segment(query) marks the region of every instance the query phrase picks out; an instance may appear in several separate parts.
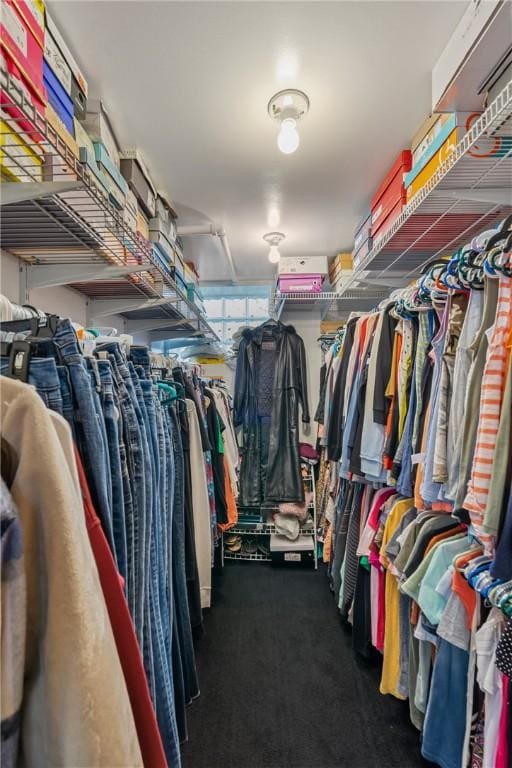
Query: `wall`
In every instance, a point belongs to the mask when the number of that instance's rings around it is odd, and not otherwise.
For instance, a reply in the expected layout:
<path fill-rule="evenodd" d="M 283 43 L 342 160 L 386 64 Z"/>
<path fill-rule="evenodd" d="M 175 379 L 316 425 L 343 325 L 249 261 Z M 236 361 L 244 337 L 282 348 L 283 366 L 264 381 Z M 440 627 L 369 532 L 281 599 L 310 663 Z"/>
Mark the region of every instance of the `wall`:
<path fill-rule="evenodd" d="M 306 350 L 308 397 L 311 421 L 318 405 L 319 391 L 320 371 L 323 361 L 323 355 L 319 344 L 317 340 L 320 334 L 320 327 L 321 315 L 319 306 L 314 305 L 306 310 L 284 310 L 280 319 L 283 323 L 293 325 L 296 331 L 303 339 Z M 302 426 L 300 439 L 313 445 L 316 441 L 316 433 L 317 425 L 312 420 L 309 429 Z"/>
<path fill-rule="evenodd" d="M 75 290 L 64 286 L 47 287 L 30 290 L 28 303 L 45 312 L 58 314 L 82 325 L 86 325 L 86 298 Z M 19 303 L 20 297 L 20 280 L 19 259 L 4 251 L 0 251 L 0 292 L 14 303 Z M 123 333 L 125 321 L 123 317 L 119 315 L 101 317 L 101 325 L 116 328 L 119 333 Z M 134 341 L 139 344 L 146 344 L 149 338 L 149 333 L 134 335 Z"/>

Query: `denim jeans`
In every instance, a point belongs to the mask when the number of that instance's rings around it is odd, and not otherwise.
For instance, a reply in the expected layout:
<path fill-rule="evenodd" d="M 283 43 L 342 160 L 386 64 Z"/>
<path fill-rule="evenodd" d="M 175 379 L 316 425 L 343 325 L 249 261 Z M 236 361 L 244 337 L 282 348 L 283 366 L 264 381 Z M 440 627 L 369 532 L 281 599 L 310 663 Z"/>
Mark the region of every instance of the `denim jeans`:
<path fill-rule="evenodd" d="M 123 478 L 121 464 L 119 426 L 120 420 L 120 406 L 116 404 L 111 365 L 108 360 L 99 360 L 97 364 L 101 386 L 100 398 L 105 424 L 110 465 L 112 497 L 112 517 L 115 557 L 120 574 L 127 580 L 127 549 L 125 519 Z"/>
<path fill-rule="evenodd" d="M 175 485 L 172 530 L 173 579 L 177 621 L 184 675 L 186 704 L 199 694 L 188 601 L 187 590 L 185 556 L 184 473 L 184 455 L 180 428 L 176 412 L 172 409 L 170 413 L 175 464 Z"/>
<path fill-rule="evenodd" d="M 111 506 L 108 491 L 109 464 L 106 449 L 106 437 L 104 421 L 95 401 L 91 378 L 80 350 L 74 329 L 70 321 L 66 319 L 60 319 L 54 337 L 47 339 L 39 339 L 31 343 L 34 357 L 43 357 L 54 358 L 57 363 L 67 367 L 73 396 L 75 434 L 84 469 L 95 508 L 109 542 L 113 542 Z"/>
<path fill-rule="evenodd" d="M 141 431 L 126 381 L 121 372 L 122 360 L 118 361 L 116 354 L 110 354 L 109 358 L 114 378 L 114 382 L 122 420 L 122 431 L 120 435 L 120 453 L 124 495 L 126 541 L 127 547 L 127 599 L 141 650 L 144 642 L 145 606 L 147 602 L 145 598 L 146 568 L 143 543 L 146 535 L 144 502 L 145 496 L 145 472 Z"/>
<path fill-rule="evenodd" d="M 29 362 L 27 382 L 34 387 L 47 407 L 63 416 L 63 406 L 58 372 L 55 360 L 48 358 L 32 358 Z M 0 372 L 5 375 L 8 369 L 9 361 L 5 356 L 0 359 Z"/>
<path fill-rule="evenodd" d="M 141 346 L 131 346 L 130 351 L 130 359 L 136 367 L 141 366 L 144 370 L 145 378 L 151 378 L 151 370 L 149 353 L 147 347 Z"/>

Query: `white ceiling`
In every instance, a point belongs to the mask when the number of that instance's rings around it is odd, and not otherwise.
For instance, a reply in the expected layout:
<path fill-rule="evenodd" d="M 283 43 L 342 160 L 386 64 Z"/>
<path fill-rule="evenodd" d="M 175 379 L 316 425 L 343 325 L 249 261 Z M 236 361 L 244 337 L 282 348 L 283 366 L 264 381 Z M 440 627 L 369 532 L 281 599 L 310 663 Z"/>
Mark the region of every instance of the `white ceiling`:
<path fill-rule="evenodd" d="M 334 255 L 337 251 L 351 248 L 353 228 L 365 211 L 374 188 L 430 110 L 430 72 L 466 7 L 466 2 L 205 2 L 104 2 L 55 0 L 48 6 L 88 78 L 91 92 L 105 101 L 122 147 L 140 147 L 158 186 L 167 191 L 181 212 L 180 223 L 194 223 L 207 218 L 226 229 L 238 274 L 244 280 L 270 279 L 273 273 L 261 235 L 276 228 L 287 235 L 280 252 L 285 255 Z M 275 92 L 288 86 L 303 89 L 311 100 L 310 112 L 300 125 L 301 144 L 295 155 L 283 156 L 276 147 L 277 128 L 267 115 L 267 102 Z M 187 251 L 197 259 L 203 280 L 229 280 L 228 263 L 214 238 L 195 236 L 187 239 Z"/>

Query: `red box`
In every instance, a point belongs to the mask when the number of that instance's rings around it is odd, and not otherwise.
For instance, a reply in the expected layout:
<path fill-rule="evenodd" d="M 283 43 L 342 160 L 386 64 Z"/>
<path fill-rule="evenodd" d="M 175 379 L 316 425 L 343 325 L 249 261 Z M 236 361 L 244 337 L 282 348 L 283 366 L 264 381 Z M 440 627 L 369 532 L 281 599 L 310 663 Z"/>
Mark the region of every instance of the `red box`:
<path fill-rule="evenodd" d="M 9 73 L 11 80 L 17 88 L 23 92 L 26 99 L 43 118 L 45 117 L 46 103 L 46 98 L 43 100 L 29 87 L 19 69 L 11 59 L 4 56 L 4 51 L 0 48 L 0 66 Z M 14 120 L 18 130 L 27 134 L 31 140 L 40 143 L 44 141 L 44 136 L 36 130 L 34 123 L 26 117 L 26 113 L 19 108 L 14 101 L 13 97 L 7 92 L 0 88 L 0 103 L 7 114 Z"/>
<path fill-rule="evenodd" d="M 403 207 L 406 203 L 406 194 L 404 186 L 404 174 L 411 170 L 412 164 L 412 154 L 410 150 L 403 150 L 373 196 L 371 203 L 372 223 L 372 233 L 374 238 L 379 229 L 400 202 Z"/>
<path fill-rule="evenodd" d="M 32 30 L 33 25 L 26 22 L 29 12 L 25 7 L 22 14 L 13 0 L 3 0 L 2 5 L 2 12 L 0 24 L 0 42 L 8 62 L 12 61 L 16 66 L 23 77 L 25 83 L 41 101 L 46 102 L 46 94 L 43 81 L 43 48 L 39 39 Z"/>
<path fill-rule="evenodd" d="M 406 204 L 402 197 L 391 210 L 385 218 L 381 219 L 379 224 L 377 225 L 373 238 L 373 245 L 378 245 L 378 242 L 389 229 L 401 213 Z"/>

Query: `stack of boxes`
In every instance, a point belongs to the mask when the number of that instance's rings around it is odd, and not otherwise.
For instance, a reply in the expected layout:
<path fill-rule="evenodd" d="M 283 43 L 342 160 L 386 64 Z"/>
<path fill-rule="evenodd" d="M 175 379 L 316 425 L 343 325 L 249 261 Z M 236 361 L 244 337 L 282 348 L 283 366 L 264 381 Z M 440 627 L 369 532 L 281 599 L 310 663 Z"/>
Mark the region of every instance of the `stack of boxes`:
<path fill-rule="evenodd" d="M 1 65 L 9 74 L 15 84 L 38 113 L 45 115 L 47 97 L 43 75 L 43 53 L 45 29 L 43 0 L 3 0 L 0 18 L 0 29 Z M 9 95 L 2 90 L 0 94 L 0 100 L 7 113 L 13 120 L 2 120 L 0 128 L 0 168 L 3 178 L 7 181 L 41 181 L 43 162 L 43 137 L 37 132 L 33 123 L 23 117 L 23 113 L 13 104 Z"/>
<path fill-rule="evenodd" d="M 105 104 L 98 100 L 89 99 L 87 82 L 45 6 L 44 0 L 2 0 L 2 13 L 0 17 L 0 64 L 23 95 L 47 121 L 79 161 L 85 165 L 95 181 L 102 188 L 112 204 L 121 214 L 126 227 L 138 237 L 152 242 L 154 257 L 187 297 L 204 312 L 203 301 L 198 287 L 199 279 L 192 263 L 185 267 L 181 244 L 177 235 L 177 215 L 172 206 L 156 189 L 139 151 L 135 149 L 120 150 Z M 6 113 L 14 119 L 1 121 L 0 164 L 2 179 L 9 181 L 55 181 L 75 178 L 75 173 L 47 144 L 35 126 L 15 104 L 9 94 L 0 89 L 0 101 Z M 127 236 L 124 240 L 126 248 L 134 248 L 133 242 Z"/>
<path fill-rule="evenodd" d="M 329 269 L 329 280 L 333 291 L 338 293 L 343 289 L 346 282 L 353 272 L 353 255 L 350 253 L 338 253 L 331 263 Z"/>
<path fill-rule="evenodd" d="M 407 204 L 411 201 L 418 192 L 438 170 L 443 163 L 447 160 L 465 134 L 482 113 L 474 112 L 472 113 L 453 113 L 435 114 L 423 123 L 412 142 L 412 169 L 406 174 L 405 183 Z"/>
<path fill-rule="evenodd" d="M 292 293 L 320 293 L 322 289 L 325 276 L 328 271 L 327 257 L 322 257 L 313 256 L 309 257 L 282 257 L 279 262 L 278 288 L 281 294 Z"/>
<path fill-rule="evenodd" d="M 199 309 L 201 313 L 205 313 L 204 300 L 199 288 L 199 274 L 193 262 L 185 262 L 184 269 L 184 277 L 187 287 L 187 296 L 188 300 L 194 303 Z"/>
<path fill-rule="evenodd" d="M 354 235 L 354 243 L 352 255 L 353 268 L 357 269 L 359 265 L 369 252 L 371 251 L 373 243 L 372 232 L 372 217 L 371 212 L 367 212 L 356 228 Z"/>
<path fill-rule="evenodd" d="M 381 239 L 400 215 L 406 204 L 406 195 L 404 183 L 404 176 L 412 167 L 412 154 L 410 150 L 403 150 L 378 188 L 371 201 L 371 235 L 374 243 Z"/>

